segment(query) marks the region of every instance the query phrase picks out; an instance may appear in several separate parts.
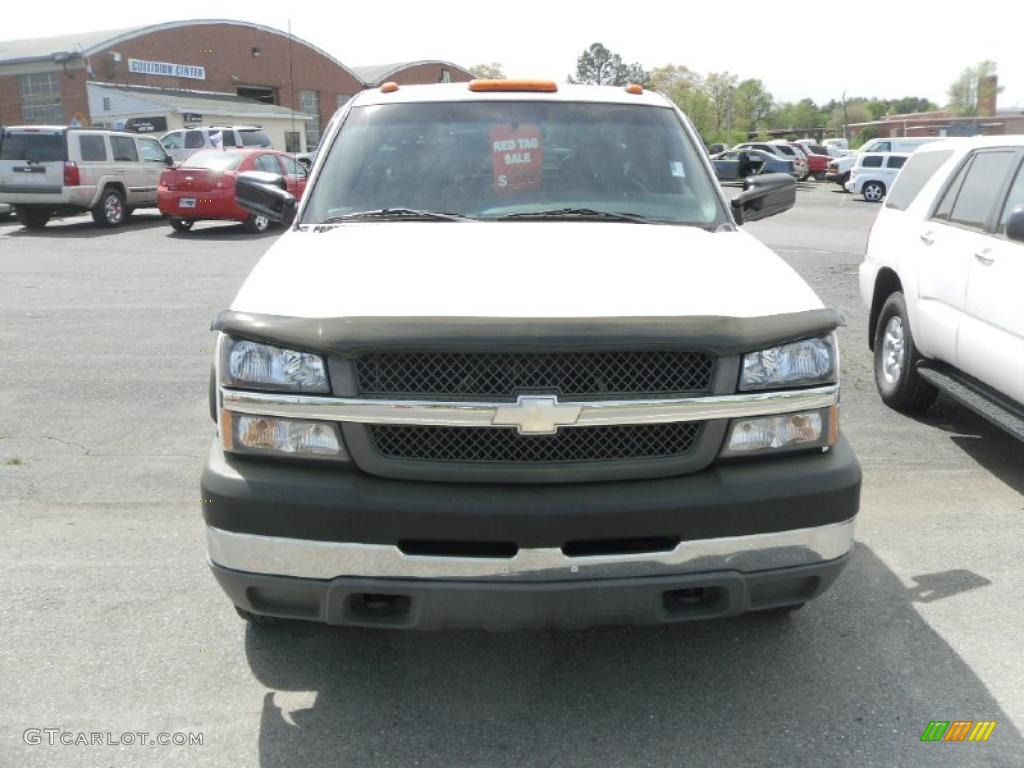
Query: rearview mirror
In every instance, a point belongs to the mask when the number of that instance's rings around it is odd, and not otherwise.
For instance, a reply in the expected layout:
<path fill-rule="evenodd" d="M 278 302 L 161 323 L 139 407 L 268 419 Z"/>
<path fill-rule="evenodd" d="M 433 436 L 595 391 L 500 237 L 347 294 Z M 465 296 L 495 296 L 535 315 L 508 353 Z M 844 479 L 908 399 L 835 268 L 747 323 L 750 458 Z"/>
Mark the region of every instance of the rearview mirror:
<path fill-rule="evenodd" d="M 731 200 L 732 211 L 737 224 L 741 225 L 747 222 L 755 221 L 782 213 L 793 207 L 796 201 L 796 181 L 791 175 L 783 173 L 772 173 L 749 177 L 745 180 L 744 191 Z"/>
<path fill-rule="evenodd" d="M 1006 228 L 1006 235 L 1011 240 L 1019 242 L 1024 242 L 1024 203 L 1013 208 L 1007 221 Z"/>
<path fill-rule="evenodd" d="M 296 202 L 294 196 L 287 192 L 285 178 L 279 174 L 252 171 L 239 174 L 235 184 L 237 204 L 252 214 L 265 217 L 272 221 L 289 225 L 295 216 Z"/>

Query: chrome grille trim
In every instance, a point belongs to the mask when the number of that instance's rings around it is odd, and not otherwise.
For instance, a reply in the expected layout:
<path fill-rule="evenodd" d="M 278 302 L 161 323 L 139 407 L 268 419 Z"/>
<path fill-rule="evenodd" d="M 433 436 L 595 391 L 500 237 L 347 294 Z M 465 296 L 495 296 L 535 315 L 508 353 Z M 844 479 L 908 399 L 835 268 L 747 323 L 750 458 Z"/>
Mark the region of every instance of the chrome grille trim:
<path fill-rule="evenodd" d="M 222 407 L 234 413 L 351 423 L 502 428 L 513 428 L 495 424 L 495 418 L 509 407 L 508 402 L 454 402 L 411 400 L 388 400 L 258 392 L 227 389 L 221 387 Z M 839 386 L 835 384 L 808 389 L 683 398 L 613 401 L 577 401 L 558 404 L 580 409 L 575 423 L 560 428 L 607 425 L 651 424 L 766 416 L 828 407 L 838 402 Z"/>

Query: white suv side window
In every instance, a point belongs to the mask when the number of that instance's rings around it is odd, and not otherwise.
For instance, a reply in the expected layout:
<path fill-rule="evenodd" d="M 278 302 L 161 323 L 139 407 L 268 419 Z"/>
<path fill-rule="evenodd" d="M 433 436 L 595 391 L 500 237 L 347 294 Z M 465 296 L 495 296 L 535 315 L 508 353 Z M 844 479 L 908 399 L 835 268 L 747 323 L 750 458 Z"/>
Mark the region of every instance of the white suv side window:
<path fill-rule="evenodd" d="M 183 134 L 179 131 L 168 134 L 161 139 L 162 146 L 167 150 L 175 150 L 183 148 Z"/>
<path fill-rule="evenodd" d="M 190 130 L 185 133 L 184 142 L 184 147 L 187 149 L 199 149 L 203 148 L 205 144 L 203 132 L 198 130 Z"/>

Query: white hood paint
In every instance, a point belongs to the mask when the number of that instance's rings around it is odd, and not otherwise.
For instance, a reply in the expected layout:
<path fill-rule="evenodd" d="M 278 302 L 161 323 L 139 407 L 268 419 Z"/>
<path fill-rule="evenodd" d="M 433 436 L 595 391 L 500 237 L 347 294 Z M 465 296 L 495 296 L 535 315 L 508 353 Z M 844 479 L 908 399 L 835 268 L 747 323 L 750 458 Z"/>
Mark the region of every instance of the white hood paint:
<path fill-rule="evenodd" d="M 745 231 L 713 233 L 694 227 L 595 222 L 523 222 L 489 223 L 405 222 L 348 223 L 323 232 L 287 231 L 255 266 L 230 308 L 241 312 L 310 318 L 377 316 L 405 317 L 588 318 L 594 317 L 699 316 L 757 317 L 821 308 L 821 301 L 793 269 Z"/>

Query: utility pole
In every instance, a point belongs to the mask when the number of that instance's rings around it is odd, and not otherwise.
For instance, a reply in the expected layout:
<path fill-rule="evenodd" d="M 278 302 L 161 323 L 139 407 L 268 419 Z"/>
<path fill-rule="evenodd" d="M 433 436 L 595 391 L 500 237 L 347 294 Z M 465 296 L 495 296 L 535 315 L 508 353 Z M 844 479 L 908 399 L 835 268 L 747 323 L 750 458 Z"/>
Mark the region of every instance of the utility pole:
<path fill-rule="evenodd" d="M 844 114 L 843 133 L 844 137 L 849 143 L 848 115 L 846 93 L 845 89 L 842 94 L 843 116 Z"/>

